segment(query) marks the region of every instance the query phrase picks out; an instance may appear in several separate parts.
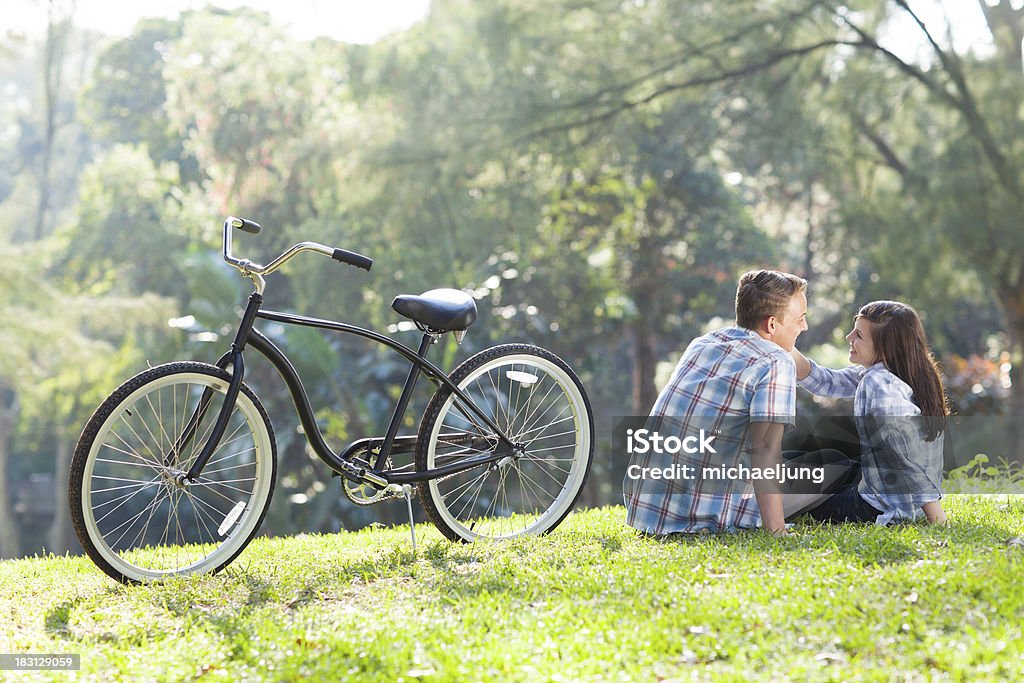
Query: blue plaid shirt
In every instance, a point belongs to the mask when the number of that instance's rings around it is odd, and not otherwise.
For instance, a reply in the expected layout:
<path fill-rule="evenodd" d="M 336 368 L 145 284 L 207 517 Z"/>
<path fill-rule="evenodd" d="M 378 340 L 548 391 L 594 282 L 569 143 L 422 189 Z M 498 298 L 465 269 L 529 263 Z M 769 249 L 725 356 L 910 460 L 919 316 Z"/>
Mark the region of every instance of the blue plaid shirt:
<path fill-rule="evenodd" d="M 708 531 L 727 531 L 760 526 L 761 518 L 751 482 L 743 480 L 713 482 L 698 476 L 692 479 L 659 479 L 631 475 L 649 468 L 670 468 L 684 463 L 699 472 L 706 466 L 737 465 L 741 460 L 749 464 L 749 428 L 751 422 L 795 423 L 795 367 L 790 355 L 779 346 L 746 329 L 731 327 L 705 334 L 691 342 L 655 403 L 647 425 L 663 436 L 692 437 L 701 430 L 714 435 L 715 453 L 633 453 L 623 486 L 628 525 L 651 534 Z"/>
<path fill-rule="evenodd" d="M 943 462 L 943 438 L 941 434 L 931 442 L 923 440 L 921 411 L 914 402 L 911 388 L 879 362 L 867 368 L 852 365 L 840 370 L 827 369 L 811 361 L 811 373 L 799 382 L 800 386 L 816 395 L 837 398 L 854 397 L 854 415 L 861 443 L 862 459 L 862 479 L 857 490 L 863 498 L 882 513 L 876 520 L 879 525 L 895 521 L 912 521 L 923 515 L 922 505 L 940 499 Z"/>

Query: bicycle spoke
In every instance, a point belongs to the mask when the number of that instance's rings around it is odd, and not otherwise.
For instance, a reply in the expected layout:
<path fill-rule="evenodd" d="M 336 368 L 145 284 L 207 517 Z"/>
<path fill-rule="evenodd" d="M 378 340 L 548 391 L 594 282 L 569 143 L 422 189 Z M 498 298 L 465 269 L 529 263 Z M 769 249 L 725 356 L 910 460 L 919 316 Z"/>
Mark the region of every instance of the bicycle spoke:
<path fill-rule="evenodd" d="M 157 495 L 138 513 L 110 531 L 105 537 L 112 535 L 127 525 L 128 527 L 114 543 L 109 545 L 113 548 L 116 548 L 133 523 L 148 511 L 158 506 L 162 500 L 162 495 L 167 492 L 163 490 L 158 490 Z"/>
<path fill-rule="evenodd" d="M 530 413 L 523 421 L 522 428 L 519 430 L 517 438 L 521 439 L 523 434 L 535 431 L 534 425 L 536 425 L 551 409 L 555 402 L 551 402 L 538 416 L 534 417 L 534 413 Z M 559 419 L 566 409 L 571 410 L 571 405 L 567 404 L 554 418 Z M 552 390 L 558 386 L 554 385 L 548 390 L 548 396 Z M 540 405 L 545 405 L 543 400 Z M 547 394 L 544 399 L 546 402 Z"/>
<path fill-rule="evenodd" d="M 117 449 L 112 445 L 108 444 L 102 444 L 105 446 L 112 449 L 151 464 L 158 468 L 160 464 L 158 461 L 147 458 L 144 454 L 140 453 L 119 434 L 115 432 L 112 432 L 113 436 L 117 438 L 130 451 L 124 451 Z"/>
<path fill-rule="evenodd" d="M 551 435 L 547 435 L 542 437 L 534 437 L 527 440 L 529 443 L 533 443 L 539 440 L 554 438 L 569 435 L 574 435 L 577 433 L 575 429 L 572 430 Z M 568 421 L 574 421 L 575 417 L 571 416 L 543 426 L 545 427 L 537 428 L 531 431 L 539 431 L 543 434 L 543 430 L 548 428 L 555 424 L 559 424 Z M 522 439 L 522 434 L 518 438 Z"/>
<path fill-rule="evenodd" d="M 553 383 L 543 397 L 538 402 L 538 406 L 532 410 L 529 410 L 535 390 L 532 389 L 526 405 L 521 412 L 526 416 L 523 419 L 523 428 L 525 429 L 527 423 L 532 419 L 535 412 L 545 405 L 546 402 L 552 391 L 558 387 L 558 385 Z M 512 424 L 508 425 L 511 429 Z M 539 416 L 542 417 L 543 413 Z"/>
<path fill-rule="evenodd" d="M 526 489 L 530 490 L 538 501 L 538 505 L 534 509 L 542 509 L 539 503 L 543 498 L 546 491 L 544 488 L 535 482 L 522 471 L 523 470 L 516 465 L 521 484 L 524 486 L 524 497 L 526 497 Z M 553 500 L 555 496 L 547 496 Z"/>
<path fill-rule="evenodd" d="M 144 484 L 139 485 L 138 490 L 129 496 L 119 505 L 106 513 L 103 517 L 96 521 L 97 525 L 101 523 L 109 516 L 116 511 L 129 500 L 149 487 L 157 482 L 158 477 L 155 478 Z M 155 485 L 159 487 L 159 483 Z"/>
<path fill-rule="evenodd" d="M 460 517 L 471 504 L 472 504 L 475 509 L 477 499 L 482 491 L 483 485 L 491 472 L 485 471 L 475 479 L 471 480 L 470 484 L 478 484 L 473 494 L 459 512 Z M 457 502 L 461 499 L 461 495 L 454 500 Z"/>

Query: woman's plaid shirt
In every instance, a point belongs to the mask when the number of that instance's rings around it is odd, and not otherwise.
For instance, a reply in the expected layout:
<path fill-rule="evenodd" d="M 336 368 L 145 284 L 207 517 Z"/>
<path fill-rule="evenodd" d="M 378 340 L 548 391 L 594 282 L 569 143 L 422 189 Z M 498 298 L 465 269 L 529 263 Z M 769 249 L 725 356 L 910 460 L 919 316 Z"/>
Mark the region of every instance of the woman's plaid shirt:
<path fill-rule="evenodd" d="M 941 434 L 932 441 L 925 441 L 922 435 L 923 427 L 920 408 L 914 403 L 911 387 L 885 367 L 881 362 L 865 368 L 854 364 L 838 371 L 825 368 L 811 361 L 811 371 L 798 385 L 816 395 L 837 398 L 854 397 L 854 415 L 861 442 L 861 480 L 858 490 L 862 497 L 881 512 L 875 523 L 884 524 L 895 521 L 912 521 L 924 515 L 921 509 L 925 503 L 940 500 L 943 469 L 943 438 Z"/>

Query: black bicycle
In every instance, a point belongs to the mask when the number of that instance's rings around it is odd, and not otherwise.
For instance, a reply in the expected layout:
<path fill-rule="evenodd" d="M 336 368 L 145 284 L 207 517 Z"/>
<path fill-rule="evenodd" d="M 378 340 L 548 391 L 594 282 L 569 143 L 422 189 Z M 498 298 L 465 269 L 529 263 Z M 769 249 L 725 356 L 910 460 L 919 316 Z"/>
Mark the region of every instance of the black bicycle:
<path fill-rule="evenodd" d="M 261 227 L 251 220 L 229 217 L 223 225 L 223 257 L 255 285 L 231 345 L 216 365 L 187 361 L 156 366 L 126 381 L 101 404 L 84 428 L 72 460 L 69 493 L 73 525 L 86 552 L 105 573 L 122 582 L 144 582 L 169 576 L 219 571 L 237 557 L 256 534 L 271 502 L 276 473 L 276 445 L 270 419 L 255 392 L 244 381 L 244 350 L 254 347 L 278 370 L 288 388 L 310 447 L 343 482 L 346 497 L 361 506 L 404 495 L 408 502 L 413 484 L 429 518 L 447 538 L 461 542 L 545 533 L 556 527 L 573 508 L 588 474 L 593 452 L 593 418 L 585 389 L 570 367 L 553 353 L 529 344 L 505 344 L 476 353 L 448 375 L 426 358 L 429 347 L 450 331 L 460 343 L 478 314 L 473 298 L 457 289 L 441 289 L 397 297 L 391 306 L 423 331 L 417 351 L 386 336 L 350 324 L 261 309 L 267 276 L 302 251 L 313 251 L 368 271 L 374 261 L 360 254 L 311 242 L 297 243 L 264 266 L 232 255 L 232 229 L 257 234 Z M 258 319 L 354 334 L 389 347 L 412 364 L 384 437 L 358 439 L 337 455 L 325 442 L 298 374 L 284 353 L 253 324 Z M 397 435 L 414 388 L 422 374 L 437 386 L 414 435 Z"/>

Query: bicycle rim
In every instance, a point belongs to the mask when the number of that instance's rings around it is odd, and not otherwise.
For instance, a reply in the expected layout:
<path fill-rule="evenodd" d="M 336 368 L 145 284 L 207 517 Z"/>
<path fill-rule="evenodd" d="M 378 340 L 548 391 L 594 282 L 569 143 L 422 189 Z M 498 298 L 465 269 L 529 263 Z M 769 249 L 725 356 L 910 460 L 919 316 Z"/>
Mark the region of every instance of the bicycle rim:
<path fill-rule="evenodd" d="M 182 486 L 176 482 L 198 456 L 215 421 L 229 380 L 200 372 L 172 372 L 146 381 L 110 409 L 90 445 L 80 481 L 82 523 L 94 550 L 114 572 L 131 581 L 147 581 L 171 575 L 217 571 L 229 562 L 242 550 L 256 532 L 269 504 L 275 470 L 272 433 L 260 408 L 247 391 L 241 391 L 224 436 L 196 483 Z M 191 441 L 176 454 L 174 448 L 207 388 L 214 392 L 207 414 Z"/>
<path fill-rule="evenodd" d="M 591 450 L 591 420 L 589 404 L 570 370 L 534 351 L 502 352 L 499 347 L 497 358 L 482 357 L 478 367 L 469 368 L 465 379 L 456 379 L 461 390 L 521 448 L 519 452 L 483 466 L 427 482 L 426 489 L 435 514 L 431 515 L 448 537 L 471 541 L 483 538 L 503 538 L 548 532 L 566 516 L 577 498 L 589 469 Z M 430 430 L 425 466 L 432 469 L 490 453 L 500 446 L 497 439 L 485 423 L 451 393 L 443 403 Z"/>

